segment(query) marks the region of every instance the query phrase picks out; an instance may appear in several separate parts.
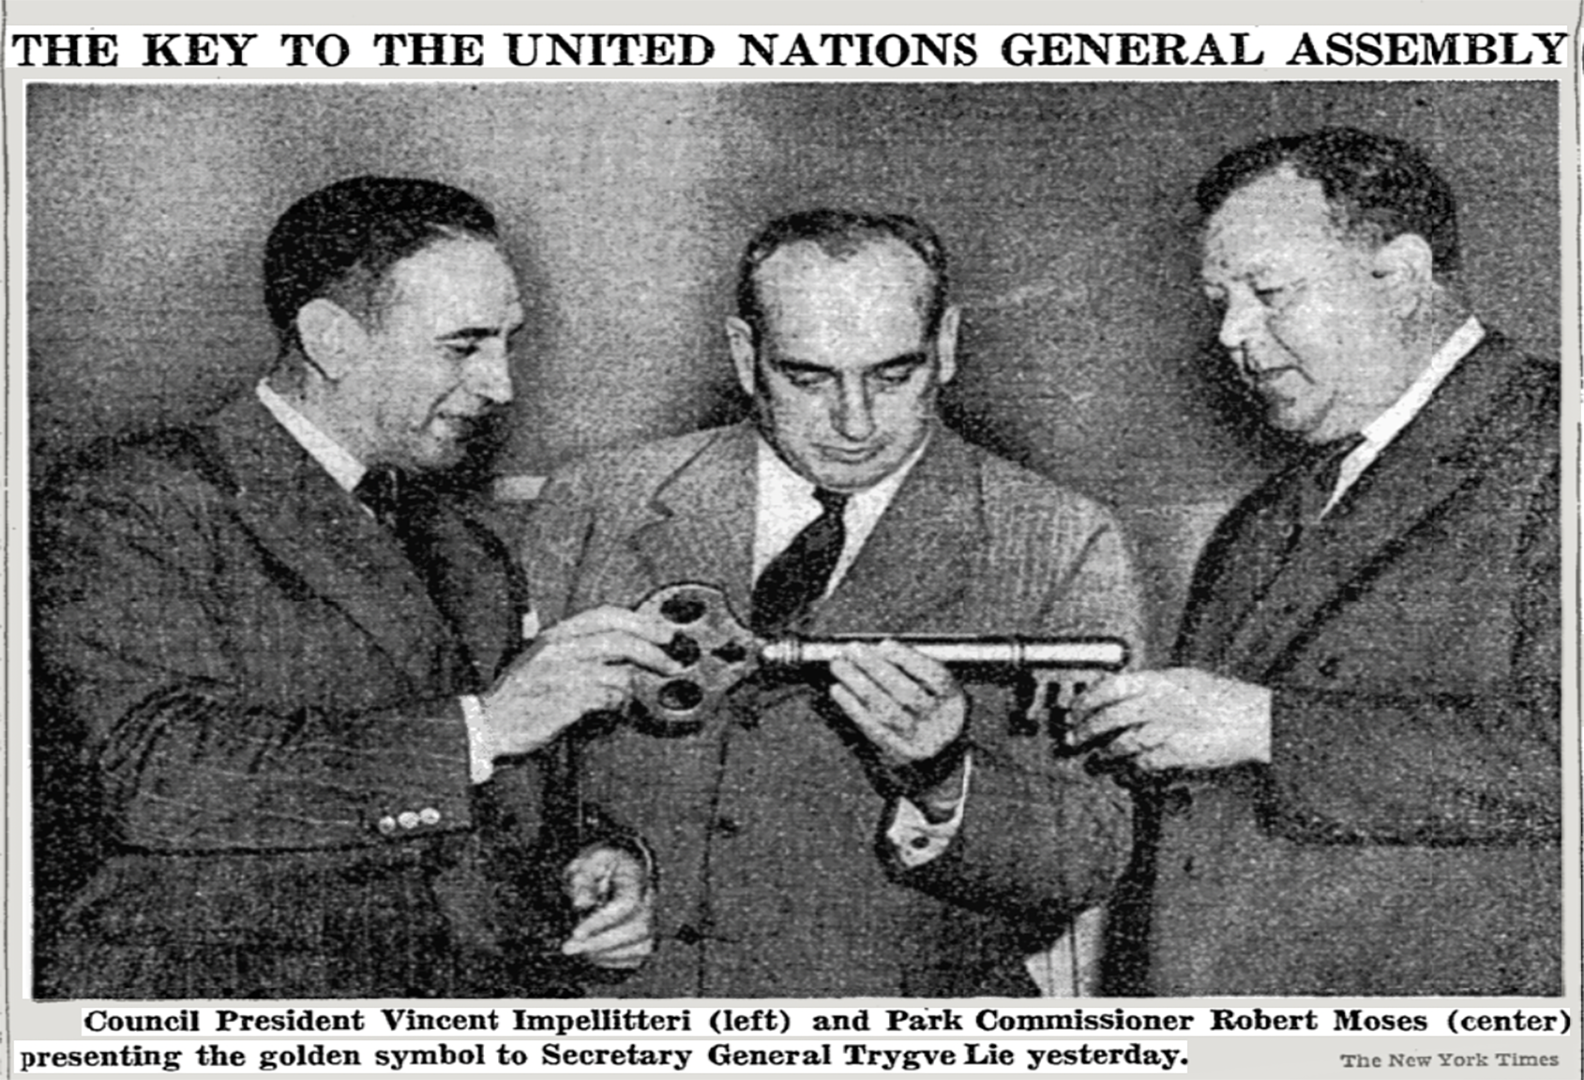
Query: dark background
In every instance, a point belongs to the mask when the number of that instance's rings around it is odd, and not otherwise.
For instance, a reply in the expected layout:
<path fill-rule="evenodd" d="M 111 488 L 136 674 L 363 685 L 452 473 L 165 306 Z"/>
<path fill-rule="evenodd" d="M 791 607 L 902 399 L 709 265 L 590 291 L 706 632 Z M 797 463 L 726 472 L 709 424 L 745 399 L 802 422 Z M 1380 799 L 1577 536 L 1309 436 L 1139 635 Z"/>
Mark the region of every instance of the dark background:
<path fill-rule="evenodd" d="M 816 203 L 910 211 L 938 227 L 955 259 L 955 297 L 964 309 L 963 357 L 947 414 L 965 435 L 1117 506 L 1135 537 L 1156 604 L 1157 645 L 1175 619 L 1186 572 L 1208 526 L 1282 456 L 1234 394 L 1198 284 L 1191 193 L 1196 178 L 1228 149 L 1263 136 L 1343 122 L 1406 138 L 1425 148 L 1459 193 L 1466 258 L 1462 283 L 1484 317 L 1537 353 L 1557 355 L 1561 322 L 1556 83 L 694 83 L 502 82 L 489 84 L 31 85 L 27 101 L 29 388 L 34 475 L 92 437 L 183 421 L 248 388 L 271 363 L 275 343 L 261 300 L 261 248 L 274 219 L 300 195 L 363 171 L 436 177 L 480 195 L 500 214 L 524 280 L 531 324 L 515 359 L 518 393 L 511 439 L 494 465 L 502 476 L 542 474 L 572 455 L 623 440 L 682 432 L 738 414 L 720 320 L 728 311 L 736 257 L 753 230 L 772 215 Z"/>

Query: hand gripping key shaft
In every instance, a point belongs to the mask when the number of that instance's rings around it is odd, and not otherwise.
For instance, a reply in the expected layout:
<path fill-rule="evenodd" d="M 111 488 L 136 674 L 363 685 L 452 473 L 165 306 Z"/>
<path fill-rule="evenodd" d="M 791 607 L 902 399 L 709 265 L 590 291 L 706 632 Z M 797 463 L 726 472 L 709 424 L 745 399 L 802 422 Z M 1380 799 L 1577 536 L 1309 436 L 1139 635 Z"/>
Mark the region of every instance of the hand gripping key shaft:
<path fill-rule="evenodd" d="M 677 628 L 666 652 L 685 669 L 670 679 L 644 670 L 638 673 L 634 694 L 650 713 L 650 719 L 665 724 L 692 725 L 734 686 L 764 666 L 790 666 L 827 663 L 839 656 L 846 643 L 894 639 L 941 663 L 1033 674 L 1037 688 L 1028 712 L 1037 731 L 1039 714 L 1064 706 L 1078 686 L 1126 666 L 1128 655 L 1127 643 L 1112 637 L 1030 638 L 1008 635 L 905 635 L 857 634 L 812 638 L 791 637 L 773 641 L 759 640 L 735 617 L 721 589 L 698 583 L 679 583 L 655 591 L 638 606 L 640 611 L 655 612 Z"/>

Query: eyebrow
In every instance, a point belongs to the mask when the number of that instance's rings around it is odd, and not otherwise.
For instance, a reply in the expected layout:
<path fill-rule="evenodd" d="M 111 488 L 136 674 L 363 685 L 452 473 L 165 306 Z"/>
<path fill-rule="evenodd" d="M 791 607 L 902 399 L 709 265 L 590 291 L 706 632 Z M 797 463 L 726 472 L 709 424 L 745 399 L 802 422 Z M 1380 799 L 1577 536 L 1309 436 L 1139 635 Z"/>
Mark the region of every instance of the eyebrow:
<path fill-rule="evenodd" d="M 498 327 L 467 327 L 443 334 L 437 336 L 436 340 L 445 341 L 454 341 L 458 340 L 471 341 L 487 340 L 492 338 L 510 335 L 522 327 L 523 323 L 519 321 L 511 325 Z"/>
<path fill-rule="evenodd" d="M 927 363 L 929 359 L 926 350 L 920 349 L 875 362 L 864 367 L 862 371 L 866 373 L 886 368 L 907 366 L 916 367 Z M 794 372 L 835 374 L 838 369 L 824 365 L 792 358 L 772 357 L 768 361 L 779 370 Z"/>

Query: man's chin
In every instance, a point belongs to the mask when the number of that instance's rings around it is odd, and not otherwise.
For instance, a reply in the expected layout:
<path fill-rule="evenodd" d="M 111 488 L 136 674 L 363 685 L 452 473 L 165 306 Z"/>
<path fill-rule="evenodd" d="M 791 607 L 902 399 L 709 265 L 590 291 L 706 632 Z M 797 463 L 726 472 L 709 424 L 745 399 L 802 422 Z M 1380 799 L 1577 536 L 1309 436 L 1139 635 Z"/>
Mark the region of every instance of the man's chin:
<path fill-rule="evenodd" d="M 455 468 L 463 462 L 467 455 L 466 445 L 456 440 L 438 438 L 431 434 L 414 447 L 411 456 L 411 466 L 422 472 L 442 472 Z"/>
<path fill-rule="evenodd" d="M 1270 428 L 1303 442 L 1315 445 L 1323 444 L 1344 436 L 1352 429 L 1339 428 L 1339 414 L 1330 401 L 1322 400 L 1289 398 L 1279 401 L 1267 401 L 1265 420 Z"/>
<path fill-rule="evenodd" d="M 1276 431 L 1302 438 L 1317 425 L 1319 420 L 1313 408 L 1306 408 L 1304 401 L 1285 396 L 1266 396 L 1264 420 L 1267 425 Z"/>

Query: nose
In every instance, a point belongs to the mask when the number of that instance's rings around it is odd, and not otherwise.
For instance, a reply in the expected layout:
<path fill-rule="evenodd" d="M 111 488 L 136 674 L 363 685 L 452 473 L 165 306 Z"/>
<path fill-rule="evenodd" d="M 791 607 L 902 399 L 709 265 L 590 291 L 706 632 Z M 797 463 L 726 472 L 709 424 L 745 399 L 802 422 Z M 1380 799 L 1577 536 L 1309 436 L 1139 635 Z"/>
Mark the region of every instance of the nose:
<path fill-rule="evenodd" d="M 465 386 L 472 393 L 496 404 L 505 405 L 513 399 L 514 391 L 511 377 L 509 352 L 502 340 L 484 342 L 473 356 L 466 370 Z"/>
<path fill-rule="evenodd" d="M 1228 298 L 1219 331 L 1219 339 L 1224 348 L 1241 358 L 1249 339 L 1262 323 L 1263 316 L 1260 305 L 1253 295 L 1241 296 L 1234 294 Z"/>
<path fill-rule="evenodd" d="M 851 442 L 863 442 L 873 434 L 874 428 L 872 397 L 862 376 L 843 380 L 838 390 L 838 396 L 832 410 L 833 427 L 838 435 Z"/>

